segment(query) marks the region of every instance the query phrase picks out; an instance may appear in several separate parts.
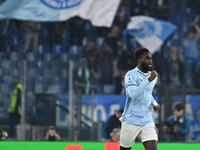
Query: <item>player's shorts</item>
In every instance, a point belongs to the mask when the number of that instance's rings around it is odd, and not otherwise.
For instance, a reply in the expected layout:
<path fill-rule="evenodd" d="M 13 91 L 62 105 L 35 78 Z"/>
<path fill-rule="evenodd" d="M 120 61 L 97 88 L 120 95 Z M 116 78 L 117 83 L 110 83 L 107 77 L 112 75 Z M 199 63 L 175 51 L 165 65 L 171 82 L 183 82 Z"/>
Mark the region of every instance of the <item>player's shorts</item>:
<path fill-rule="evenodd" d="M 153 140 L 159 141 L 158 140 L 158 138 L 155 125 L 154 123 L 151 123 L 144 126 L 138 126 L 127 124 L 123 122 L 122 123 L 122 124 L 120 136 L 120 140 L 119 142 L 121 146 L 127 148 L 132 147 L 132 146 L 134 143 L 136 138 L 138 137 L 141 141 L 142 142 Z"/>

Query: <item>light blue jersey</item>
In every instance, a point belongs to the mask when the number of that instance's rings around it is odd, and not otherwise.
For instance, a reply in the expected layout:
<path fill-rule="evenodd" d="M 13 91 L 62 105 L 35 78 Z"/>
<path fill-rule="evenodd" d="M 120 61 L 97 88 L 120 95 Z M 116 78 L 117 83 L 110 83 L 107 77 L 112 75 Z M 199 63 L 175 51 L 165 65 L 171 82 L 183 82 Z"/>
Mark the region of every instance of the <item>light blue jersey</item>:
<path fill-rule="evenodd" d="M 126 101 L 124 111 L 120 120 L 121 121 L 126 123 L 129 124 L 141 126 L 146 125 L 153 122 L 152 113 L 152 105 L 154 101 L 152 94 L 153 89 L 157 81 L 157 77 L 151 82 L 147 81 L 151 73 L 150 70 L 148 73 L 144 73 L 141 71 L 136 67 L 136 68 L 127 72 L 125 76 L 125 81 L 126 97 Z"/>

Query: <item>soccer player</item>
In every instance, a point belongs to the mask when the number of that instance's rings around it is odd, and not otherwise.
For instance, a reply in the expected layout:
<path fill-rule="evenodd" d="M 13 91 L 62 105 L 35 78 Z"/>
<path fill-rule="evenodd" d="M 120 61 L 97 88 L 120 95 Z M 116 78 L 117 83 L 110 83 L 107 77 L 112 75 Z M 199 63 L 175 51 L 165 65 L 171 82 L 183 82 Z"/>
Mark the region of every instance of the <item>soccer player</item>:
<path fill-rule="evenodd" d="M 146 150 L 157 150 L 157 143 L 158 139 L 153 120 L 151 108 L 153 107 L 156 112 L 161 106 L 153 99 L 152 92 L 157 80 L 158 73 L 153 69 L 152 56 L 148 49 L 144 48 L 140 48 L 135 51 L 135 57 L 138 63 L 138 66 L 132 70 L 128 71 L 125 76 L 125 81 L 126 97 L 127 97 L 125 105 L 124 111 L 120 120 L 122 122 L 122 126 L 120 136 L 120 150 L 130 150 L 132 146 L 135 141 L 136 137 L 140 138 Z"/>

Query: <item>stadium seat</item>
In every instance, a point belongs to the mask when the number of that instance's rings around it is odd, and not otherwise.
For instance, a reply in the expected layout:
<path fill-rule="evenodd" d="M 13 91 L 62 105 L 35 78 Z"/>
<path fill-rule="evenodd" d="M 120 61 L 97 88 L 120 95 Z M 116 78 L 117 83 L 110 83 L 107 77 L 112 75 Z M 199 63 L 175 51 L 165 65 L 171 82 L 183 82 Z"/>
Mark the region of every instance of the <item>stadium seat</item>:
<path fill-rule="evenodd" d="M 107 84 L 103 86 L 103 92 L 106 94 L 110 94 L 114 93 L 114 85 L 110 84 Z"/>
<path fill-rule="evenodd" d="M 7 75 L 10 75 L 10 70 L 4 68 L 0 68 L 0 75 L 5 75 L 3 76 Z"/>
<path fill-rule="evenodd" d="M 50 69 L 46 69 L 44 70 L 43 71 L 43 76 L 49 78 L 55 78 L 53 77 L 57 76 L 57 71 Z"/>
<path fill-rule="evenodd" d="M 1 52 L 0 53 L 0 60 L 3 61 L 1 60 L 6 60 L 8 56 L 7 53 Z"/>
<path fill-rule="evenodd" d="M 69 91 L 69 83 L 67 79 L 64 85 L 63 90 L 64 93 L 68 93 Z"/>
<path fill-rule="evenodd" d="M 55 76 L 52 80 L 52 84 L 62 84 L 63 83 L 65 79 L 64 78 L 59 76 Z"/>
<path fill-rule="evenodd" d="M 51 94 L 55 94 L 62 93 L 62 86 L 58 84 L 54 84 L 56 85 L 52 85 L 47 89 L 47 93 Z"/>
<path fill-rule="evenodd" d="M 62 62 L 58 60 L 53 60 L 50 62 L 48 62 L 50 66 L 51 70 L 52 69 L 60 68 L 62 64 Z"/>
<path fill-rule="evenodd" d="M 14 65 L 8 60 L 5 60 L 1 62 L 1 68 L 8 69 L 13 68 Z"/>
<path fill-rule="evenodd" d="M 33 92 L 34 88 L 34 85 L 33 87 L 34 84 L 26 84 L 26 92 Z"/>
<path fill-rule="evenodd" d="M 2 75 L 0 73 L 0 86 L 3 82 Z"/>
<path fill-rule="evenodd" d="M 0 88 L 1 93 L 10 94 L 12 93 L 12 91 L 9 85 L 10 84 L 2 84 L 1 83 Z"/>
<path fill-rule="evenodd" d="M 0 68 L 0 77 L 6 74 L 4 72 L 3 70 L 5 70 Z"/>
<path fill-rule="evenodd" d="M 60 57 L 60 61 L 62 62 L 66 62 L 70 59 L 69 58 L 68 54 L 62 54 Z"/>
<path fill-rule="evenodd" d="M 61 60 L 61 56 L 66 54 L 67 53 L 58 54 L 54 54 L 53 52 L 52 57 L 52 61 L 61 61 L 60 58 Z"/>
<path fill-rule="evenodd" d="M 34 88 L 35 93 L 45 93 L 46 92 L 42 84 L 36 84 Z"/>
<path fill-rule="evenodd" d="M 46 62 L 50 62 L 52 59 L 52 54 L 50 53 L 45 53 L 44 55 L 44 59 L 42 59 Z"/>
<path fill-rule="evenodd" d="M 104 38 L 102 37 L 97 37 L 96 42 L 96 46 L 99 50 L 100 49 L 104 41 Z"/>
<path fill-rule="evenodd" d="M 27 54 L 27 60 L 31 62 L 35 61 L 35 54 L 31 52 L 30 52 L 28 53 Z"/>
<path fill-rule="evenodd" d="M 27 61 L 28 70 L 29 68 L 33 68 L 33 69 L 37 67 L 37 62 L 31 61 Z M 22 65 L 22 64 L 21 63 L 21 65 Z"/>
<path fill-rule="evenodd" d="M 79 46 L 73 45 L 75 46 L 70 46 L 69 52 L 72 54 L 79 54 L 81 52 L 82 48 L 83 47 Z"/>
<path fill-rule="evenodd" d="M 36 77 L 41 75 L 41 71 L 40 70 L 31 68 L 30 70 L 28 67 L 27 73 L 27 77 L 30 78 L 36 78 Z"/>
<path fill-rule="evenodd" d="M 38 51 L 36 52 L 43 54 L 48 51 L 48 48 L 44 45 L 38 45 Z"/>
<path fill-rule="evenodd" d="M 82 42 L 83 46 L 86 46 L 88 41 L 88 37 L 84 37 Z"/>
<path fill-rule="evenodd" d="M 12 84 L 12 77 L 8 75 L 7 76 L 3 76 L 3 82 L 7 84 Z"/>
<path fill-rule="evenodd" d="M 10 70 L 10 75 L 15 76 L 20 76 L 20 72 L 21 73 L 17 67 L 14 67 L 14 68 Z"/>
<path fill-rule="evenodd" d="M 10 55 L 10 61 L 12 61 L 16 62 L 21 58 L 20 54 L 16 52 L 11 52 L 13 53 L 10 53 L 9 57 Z"/>
<path fill-rule="evenodd" d="M 35 84 L 37 84 L 50 85 L 51 83 L 51 78 L 49 78 L 42 76 L 38 76 L 34 81 Z"/>
<path fill-rule="evenodd" d="M 43 60 L 39 60 L 34 63 L 36 68 L 37 69 L 42 70 L 46 69 L 50 67 L 50 63 L 49 62 L 41 61 Z"/>
<path fill-rule="evenodd" d="M 53 47 L 53 53 L 56 54 L 60 54 L 68 52 L 67 51 L 67 49 L 65 45 L 59 44 L 54 44 Z"/>
<path fill-rule="evenodd" d="M 69 77 L 69 73 L 68 69 L 61 69 L 63 70 L 59 70 L 59 75 L 64 78 L 68 78 Z M 67 68 L 67 67 L 66 66 L 66 68 Z"/>

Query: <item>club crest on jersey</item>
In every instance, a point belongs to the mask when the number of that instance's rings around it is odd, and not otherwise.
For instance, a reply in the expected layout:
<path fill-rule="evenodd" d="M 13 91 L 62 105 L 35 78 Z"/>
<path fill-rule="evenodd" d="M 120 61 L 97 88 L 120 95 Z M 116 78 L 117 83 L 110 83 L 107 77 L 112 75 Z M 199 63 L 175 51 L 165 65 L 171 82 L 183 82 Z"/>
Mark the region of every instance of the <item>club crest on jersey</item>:
<path fill-rule="evenodd" d="M 75 7 L 81 4 L 82 1 L 85 1 L 83 0 L 40 0 L 43 4 L 51 8 L 56 9 L 67 9 Z"/>

